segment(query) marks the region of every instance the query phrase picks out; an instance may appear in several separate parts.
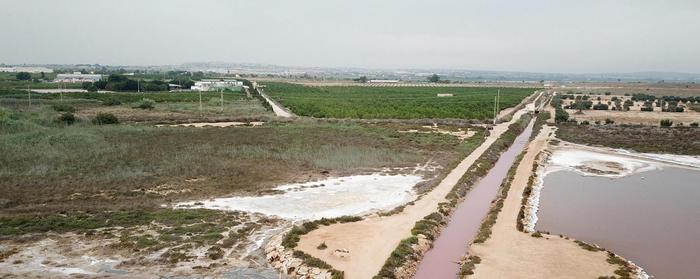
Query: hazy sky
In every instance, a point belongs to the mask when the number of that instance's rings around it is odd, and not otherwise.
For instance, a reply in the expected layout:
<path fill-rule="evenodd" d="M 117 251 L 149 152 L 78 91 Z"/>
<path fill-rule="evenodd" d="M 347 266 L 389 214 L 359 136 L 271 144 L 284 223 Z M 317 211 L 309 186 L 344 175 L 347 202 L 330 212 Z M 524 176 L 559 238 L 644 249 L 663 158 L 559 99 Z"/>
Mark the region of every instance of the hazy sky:
<path fill-rule="evenodd" d="M 225 0 L 0 0 L 0 63 L 92 63 L 126 65 L 152 65 L 215 61 L 261 63 L 297 66 L 363 67 L 370 68 L 446 68 L 488 70 L 555 72 L 602 72 L 671 71 L 700 73 L 700 0 L 475 0 L 423 1 L 354 0 L 350 1 L 318 0 L 251 0 L 247 1 Z"/>

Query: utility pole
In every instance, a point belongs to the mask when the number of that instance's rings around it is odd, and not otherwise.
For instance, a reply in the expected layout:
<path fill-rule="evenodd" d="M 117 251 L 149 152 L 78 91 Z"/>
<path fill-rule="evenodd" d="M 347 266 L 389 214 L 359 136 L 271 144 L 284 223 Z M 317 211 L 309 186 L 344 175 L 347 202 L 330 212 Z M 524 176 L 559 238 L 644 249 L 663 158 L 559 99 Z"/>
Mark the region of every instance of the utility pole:
<path fill-rule="evenodd" d="M 203 91 L 199 90 L 199 106 L 200 118 L 202 115 L 202 92 Z"/>
<path fill-rule="evenodd" d="M 63 91 L 61 87 L 62 84 L 60 82 L 58 83 L 60 98 L 60 103 L 63 103 Z"/>
<path fill-rule="evenodd" d="M 497 93 L 495 107 L 496 105 L 496 122 L 498 118 L 498 114 L 500 111 L 500 89 L 498 89 Z"/>

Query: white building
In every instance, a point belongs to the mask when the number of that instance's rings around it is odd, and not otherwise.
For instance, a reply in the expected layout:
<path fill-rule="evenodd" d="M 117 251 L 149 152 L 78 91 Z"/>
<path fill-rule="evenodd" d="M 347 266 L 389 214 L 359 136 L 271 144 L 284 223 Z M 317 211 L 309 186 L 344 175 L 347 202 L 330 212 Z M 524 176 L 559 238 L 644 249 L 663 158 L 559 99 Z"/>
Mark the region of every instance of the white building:
<path fill-rule="evenodd" d="M 227 90 L 240 90 L 243 86 L 243 82 L 236 80 L 203 80 L 201 81 L 197 81 L 191 88 L 191 90 L 196 91 L 206 91 Z"/>
<path fill-rule="evenodd" d="M 72 74 L 58 74 L 54 82 L 71 83 L 94 82 L 101 80 L 102 76 L 98 74 L 83 74 L 79 72 L 75 72 Z"/>
<path fill-rule="evenodd" d="M 374 80 L 369 80 L 369 83 L 397 83 L 400 81 L 398 80 L 388 80 L 372 79 Z"/>
<path fill-rule="evenodd" d="M 53 73 L 53 69 L 48 68 L 44 67 L 0 67 L 0 72 L 17 72 L 38 73 L 42 73 L 40 72 L 47 73 Z"/>

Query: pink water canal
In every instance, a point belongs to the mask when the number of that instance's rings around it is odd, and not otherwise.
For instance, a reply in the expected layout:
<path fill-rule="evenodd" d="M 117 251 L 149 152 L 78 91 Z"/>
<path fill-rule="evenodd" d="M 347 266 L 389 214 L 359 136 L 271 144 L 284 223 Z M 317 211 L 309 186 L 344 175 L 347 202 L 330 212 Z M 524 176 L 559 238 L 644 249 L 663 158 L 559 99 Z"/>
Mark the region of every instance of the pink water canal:
<path fill-rule="evenodd" d="M 481 179 L 467 195 L 464 200 L 453 213 L 451 219 L 433 244 L 433 248 L 427 252 L 420 264 L 414 278 L 421 279 L 433 279 L 456 278 L 460 267 L 459 260 L 467 252 L 469 243 L 476 235 L 482 221 L 486 216 L 490 208 L 491 202 L 496 198 L 499 187 L 517 157 L 524 149 L 532 132 L 533 121 L 527 127 L 516 139 L 513 145 L 505 152 L 501 156 L 494 166 L 485 177 Z"/>

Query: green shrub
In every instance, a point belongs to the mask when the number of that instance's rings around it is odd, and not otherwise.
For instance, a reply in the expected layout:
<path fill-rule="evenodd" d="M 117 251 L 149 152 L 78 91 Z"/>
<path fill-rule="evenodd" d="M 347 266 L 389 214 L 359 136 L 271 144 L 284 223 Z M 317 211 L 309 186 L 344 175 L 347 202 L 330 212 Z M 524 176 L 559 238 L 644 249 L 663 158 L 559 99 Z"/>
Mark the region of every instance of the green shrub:
<path fill-rule="evenodd" d="M 224 251 L 218 246 L 211 246 L 206 253 L 207 257 L 213 260 L 215 260 L 223 258 L 224 254 Z"/>
<path fill-rule="evenodd" d="M 71 113 L 75 112 L 75 108 L 69 105 L 61 104 L 55 104 L 51 106 L 55 111 L 62 112 L 67 112 Z"/>
<path fill-rule="evenodd" d="M 101 103 L 105 106 L 115 106 L 120 105 L 123 103 L 117 99 L 113 98 L 109 98 L 105 100 Z"/>
<path fill-rule="evenodd" d="M 694 122 L 690 124 L 690 127 L 699 127 L 700 126 L 698 122 Z"/>
<path fill-rule="evenodd" d="M 146 109 L 151 110 L 155 108 L 154 104 L 156 103 L 153 100 L 149 99 L 144 99 L 139 102 L 135 104 L 136 105 L 131 108 Z"/>
<path fill-rule="evenodd" d="M 118 118 L 114 115 L 109 113 L 98 113 L 93 120 L 92 119 L 93 124 L 100 125 L 114 124 L 118 124 L 119 122 Z"/>
<path fill-rule="evenodd" d="M 67 125 L 71 125 L 76 122 L 76 118 L 71 112 L 67 112 L 62 114 L 56 119 L 56 122 L 61 123 Z"/>
<path fill-rule="evenodd" d="M 669 119 L 664 119 L 660 121 L 660 126 L 663 127 L 671 127 L 673 125 L 673 121 L 672 121 Z"/>
<path fill-rule="evenodd" d="M 613 121 L 615 120 L 609 119 L 611 118 L 606 118 L 605 120 L 605 124 L 608 125 L 616 123 Z"/>

